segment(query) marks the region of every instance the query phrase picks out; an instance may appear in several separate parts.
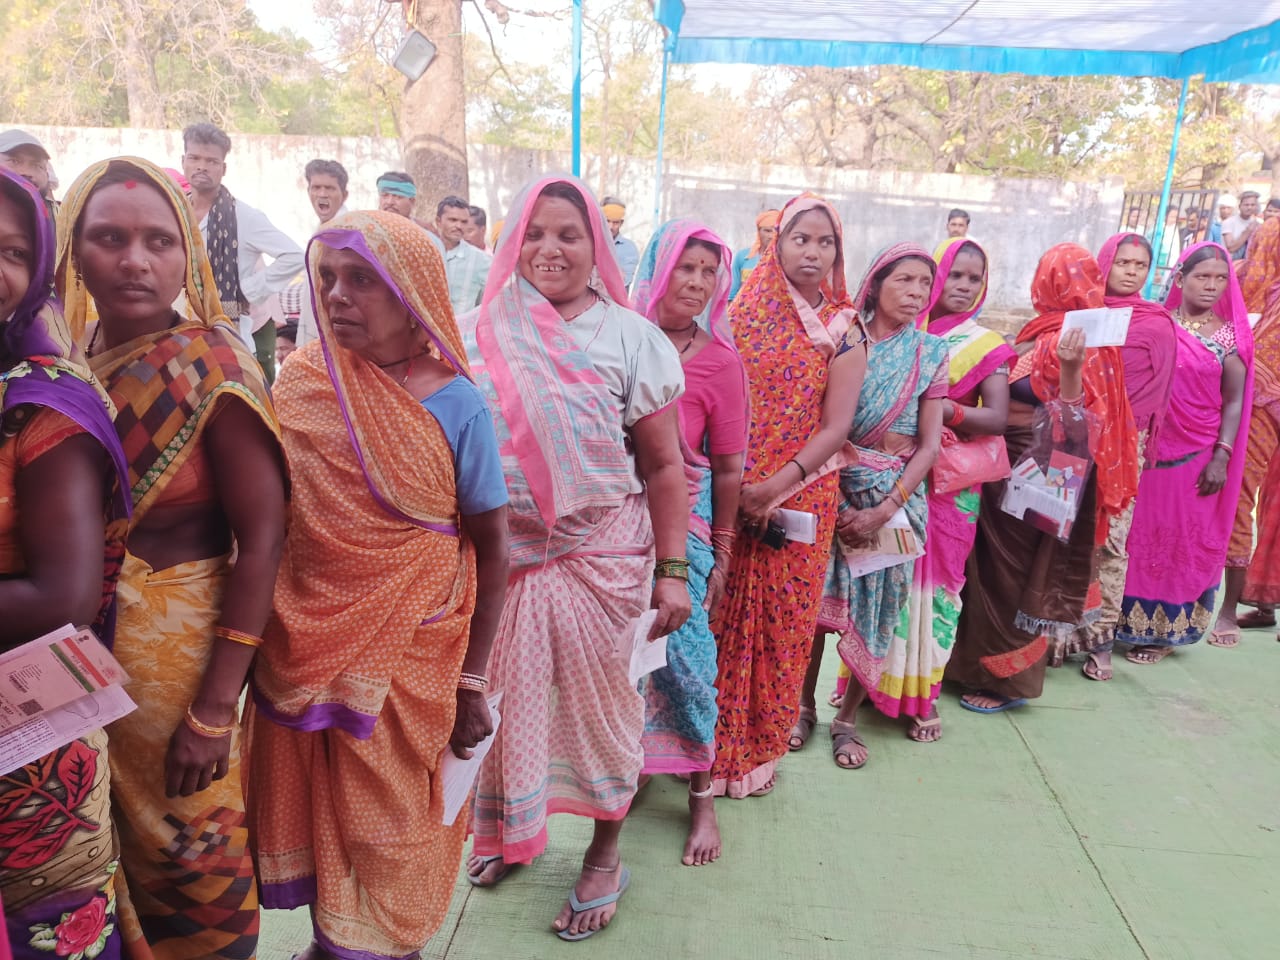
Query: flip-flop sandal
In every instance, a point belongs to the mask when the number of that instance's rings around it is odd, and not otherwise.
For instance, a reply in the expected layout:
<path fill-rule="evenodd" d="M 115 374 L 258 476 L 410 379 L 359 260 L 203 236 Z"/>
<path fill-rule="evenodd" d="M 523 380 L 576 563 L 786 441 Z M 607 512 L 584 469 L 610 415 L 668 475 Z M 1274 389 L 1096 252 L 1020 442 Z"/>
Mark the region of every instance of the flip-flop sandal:
<path fill-rule="evenodd" d="M 1100 665 L 1095 655 L 1091 653 L 1086 659 L 1081 669 L 1082 674 L 1088 679 L 1098 682 L 1105 682 L 1113 679 L 1113 671 L 1110 667 L 1105 668 Z"/>
<path fill-rule="evenodd" d="M 1159 662 L 1174 652 L 1173 647 L 1163 647 L 1147 645 L 1135 647 L 1126 652 L 1125 659 L 1130 662 L 1143 665 L 1151 665 Z"/>
<path fill-rule="evenodd" d="M 1240 628 L 1248 629 L 1274 627 L 1278 624 L 1274 613 L 1265 613 L 1259 610 L 1254 610 L 1238 617 L 1237 623 Z"/>
<path fill-rule="evenodd" d="M 575 889 L 571 888 L 569 900 L 573 916 L 564 930 L 555 931 L 559 938 L 566 941 L 575 942 L 590 938 L 606 927 L 602 927 L 573 934 L 568 932 L 573 918 L 579 914 L 618 902 L 629 886 L 630 871 L 624 864 L 620 871 L 618 888 L 614 893 L 605 895 L 586 902 L 579 901 Z"/>
<path fill-rule="evenodd" d="M 502 882 L 515 866 L 514 864 L 505 864 L 503 868 L 491 882 L 481 882 L 479 878 L 491 863 L 504 859 L 501 855 L 477 857 L 481 863 L 481 869 L 479 874 L 474 876 L 467 872 L 467 878 L 471 885 L 480 888 L 493 888 Z"/>
<path fill-rule="evenodd" d="M 999 705 L 992 707 L 983 707 L 973 704 L 961 697 L 960 706 L 967 710 L 983 714 L 994 714 L 1024 706 L 1028 701 L 1024 698 L 1006 698 L 988 691 L 981 690 L 972 692 L 973 695 L 1000 701 Z"/>
<path fill-rule="evenodd" d="M 1241 639 L 1241 633 L 1239 629 L 1228 628 L 1223 630 L 1215 630 L 1211 631 L 1207 644 L 1217 647 L 1229 649 L 1239 646 Z"/>
<path fill-rule="evenodd" d="M 942 721 L 939 715 L 925 720 L 915 717 L 910 717 L 911 724 L 906 733 L 907 738 L 918 743 L 933 743 L 941 739 L 941 733 L 938 737 L 931 739 L 923 739 L 916 735 L 923 731 L 941 728 Z"/>
<path fill-rule="evenodd" d="M 816 709 L 802 706 L 799 710 L 799 716 L 790 733 L 788 741 L 788 749 L 792 752 L 796 752 L 802 749 L 807 743 L 815 729 L 818 718 Z"/>
<path fill-rule="evenodd" d="M 855 770 L 865 766 L 869 759 L 869 753 L 859 762 L 841 763 L 840 759 L 842 755 L 847 760 L 852 760 L 848 753 L 843 751 L 851 744 L 867 750 L 867 745 L 858 732 L 855 724 L 837 720 L 832 720 L 830 726 L 831 733 L 833 758 L 837 767 L 844 770 Z"/>

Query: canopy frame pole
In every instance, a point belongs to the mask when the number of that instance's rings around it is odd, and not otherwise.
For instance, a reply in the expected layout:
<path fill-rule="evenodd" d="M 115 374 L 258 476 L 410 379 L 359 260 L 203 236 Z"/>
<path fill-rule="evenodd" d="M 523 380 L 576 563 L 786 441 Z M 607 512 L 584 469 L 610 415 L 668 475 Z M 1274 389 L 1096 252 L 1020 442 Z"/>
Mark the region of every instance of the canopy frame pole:
<path fill-rule="evenodd" d="M 581 177 L 582 127 L 582 51 L 583 29 L 583 0 L 573 0 L 572 11 L 572 119 L 571 123 L 572 135 L 572 174 L 576 177 Z"/>
<path fill-rule="evenodd" d="M 1190 77 L 1184 77 L 1178 103 L 1166 174 L 1163 185 L 1153 237 L 1152 269 L 1148 276 L 1143 294 L 1149 300 L 1153 290 L 1157 263 L 1163 247 L 1165 224 L 1170 199 L 1175 166 L 1189 89 Z M 1171 272 L 1175 265 L 1169 264 Z"/>
<path fill-rule="evenodd" d="M 668 46 L 664 44 L 660 94 L 660 102 L 657 138 L 654 207 L 654 230 L 663 222 L 661 217 L 664 159 L 664 150 L 670 52 Z"/>

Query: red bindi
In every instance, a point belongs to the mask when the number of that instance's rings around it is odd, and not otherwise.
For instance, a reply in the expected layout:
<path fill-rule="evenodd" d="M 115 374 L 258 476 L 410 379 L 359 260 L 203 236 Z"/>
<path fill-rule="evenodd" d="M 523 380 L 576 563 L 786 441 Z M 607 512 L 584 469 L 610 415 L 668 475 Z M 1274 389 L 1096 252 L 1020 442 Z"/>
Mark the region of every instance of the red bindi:
<path fill-rule="evenodd" d="M 130 190 L 135 189 L 138 185 L 137 181 L 129 180 L 124 182 L 125 189 Z"/>

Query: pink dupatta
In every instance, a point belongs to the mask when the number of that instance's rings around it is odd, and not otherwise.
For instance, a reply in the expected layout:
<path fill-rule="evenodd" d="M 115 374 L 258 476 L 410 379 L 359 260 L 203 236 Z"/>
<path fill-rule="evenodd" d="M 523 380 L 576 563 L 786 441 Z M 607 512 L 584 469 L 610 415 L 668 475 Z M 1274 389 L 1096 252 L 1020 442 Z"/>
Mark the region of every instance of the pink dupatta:
<path fill-rule="evenodd" d="M 621 426 L 601 414 L 613 405 L 607 388 L 587 355 L 568 336 L 558 311 L 519 275 L 520 251 L 533 208 L 545 187 L 561 182 L 575 188 L 587 205 L 595 255 L 592 288 L 604 299 L 627 308 L 625 287 L 602 210 L 588 188 L 576 178 L 560 175 L 540 178 L 526 185 L 514 200 L 500 236 L 478 313 L 474 316 L 476 344 L 483 359 L 483 367 L 497 395 L 510 446 L 543 527 L 551 531 L 557 518 L 570 516 L 586 508 L 617 506 L 628 496 L 633 479 Z M 513 494 L 512 508 L 518 512 L 520 478 L 507 477 Z"/>

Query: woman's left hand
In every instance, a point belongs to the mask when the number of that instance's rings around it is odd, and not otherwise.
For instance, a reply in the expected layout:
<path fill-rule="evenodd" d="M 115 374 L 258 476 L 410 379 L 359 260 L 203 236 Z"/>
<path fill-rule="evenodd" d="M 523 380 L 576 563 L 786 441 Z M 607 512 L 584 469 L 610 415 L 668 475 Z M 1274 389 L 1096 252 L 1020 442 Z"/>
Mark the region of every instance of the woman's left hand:
<path fill-rule="evenodd" d="M 692 605 L 686 582 L 678 578 L 660 577 L 655 580 L 652 595 L 651 607 L 657 610 L 658 614 L 649 633 L 648 640 L 652 641 L 661 636 L 669 635 L 680 628 L 686 621 L 691 613 Z"/>
<path fill-rule="evenodd" d="M 193 730 L 184 719 L 178 725 L 170 739 L 164 762 L 165 790 L 167 797 L 190 796 L 207 789 L 213 781 L 222 779 L 227 775 L 232 739 L 232 734 L 215 738 L 202 735 Z"/>
<path fill-rule="evenodd" d="M 1210 496 L 1219 492 L 1225 484 L 1227 476 L 1227 466 L 1230 460 L 1222 451 L 1216 450 L 1208 463 L 1202 471 L 1197 480 L 1198 493 L 1202 496 Z"/>
<path fill-rule="evenodd" d="M 458 689 L 455 721 L 449 743 L 454 755 L 461 759 L 469 759 L 472 755 L 472 749 L 493 732 L 490 710 L 484 694 L 473 690 Z"/>

